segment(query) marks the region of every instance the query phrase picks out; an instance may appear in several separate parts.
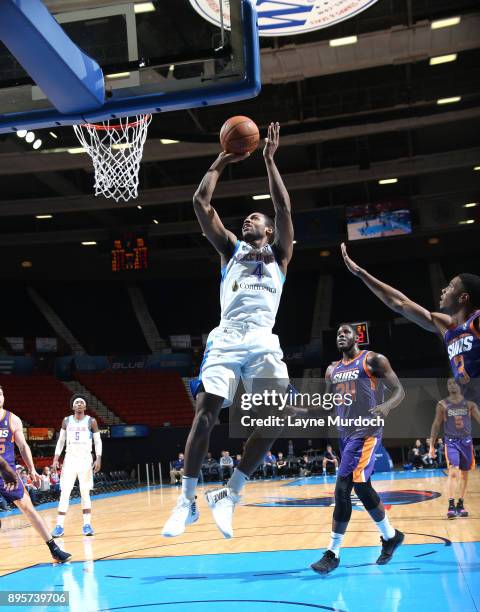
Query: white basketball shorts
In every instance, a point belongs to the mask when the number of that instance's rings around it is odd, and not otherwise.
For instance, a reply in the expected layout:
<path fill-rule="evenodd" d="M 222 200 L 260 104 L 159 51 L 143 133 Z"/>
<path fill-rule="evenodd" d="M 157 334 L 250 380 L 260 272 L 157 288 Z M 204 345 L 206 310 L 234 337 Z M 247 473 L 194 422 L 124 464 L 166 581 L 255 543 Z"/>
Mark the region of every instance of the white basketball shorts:
<path fill-rule="evenodd" d="M 220 325 L 212 330 L 208 337 L 198 379 L 192 380 L 191 387 L 194 397 L 202 383 L 206 392 L 225 398 L 223 407 L 231 406 L 241 377 L 246 393 L 260 393 L 267 388 L 271 388 L 268 384 L 268 379 L 278 381 L 281 388 L 285 390 L 288 386 L 288 373 L 286 365 L 282 360 L 283 353 L 280 347 L 278 336 L 272 333 L 270 328 L 259 327 L 248 323 L 239 323 L 231 321 L 223 321 Z"/>
<path fill-rule="evenodd" d="M 94 484 L 93 480 L 92 455 L 82 456 L 70 456 L 67 454 L 63 463 L 60 479 L 60 486 L 61 490 L 71 490 L 75 484 L 76 479 L 78 478 L 80 488 L 87 489 L 93 489 Z"/>

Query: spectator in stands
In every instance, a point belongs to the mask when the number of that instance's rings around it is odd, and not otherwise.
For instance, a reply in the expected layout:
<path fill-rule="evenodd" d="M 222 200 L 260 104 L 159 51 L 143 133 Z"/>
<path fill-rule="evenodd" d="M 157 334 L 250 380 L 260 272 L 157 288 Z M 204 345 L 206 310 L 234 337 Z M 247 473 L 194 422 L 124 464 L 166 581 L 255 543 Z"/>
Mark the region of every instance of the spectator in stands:
<path fill-rule="evenodd" d="M 39 497 L 38 492 L 27 472 L 23 466 L 20 472 L 20 477 L 31 499 L 33 505 L 38 505 L 39 501 Z M 18 474 L 18 469 L 17 472 Z"/>
<path fill-rule="evenodd" d="M 288 440 L 288 444 L 287 457 L 291 458 L 295 457 L 295 454 L 293 442 L 290 438 L 290 440 Z"/>
<path fill-rule="evenodd" d="M 299 461 L 300 472 L 300 476 L 305 477 L 310 476 L 312 472 L 313 466 L 313 461 L 309 458 L 308 454 L 305 453 L 301 459 Z"/>
<path fill-rule="evenodd" d="M 241 454 L 237 454 L 234 460 L 234 467 L 237 467 L 239 465 L 242 458 L 242 456 Z"/>
<path fill-rule="evenodd" d="M 278 452 L 278 456 L 276 464 L 277 471 L 277 475 L 280 477 L 285 477 L 287 474 L 287 470 L 288 466 L 287 461 L 286 461 L 282 452 Z"/>
<path fill-rule="evenodd" d="M 328 473 L 328 467 L 334 466 L 335 472 L 337 474 L 338 466 L 338 459 L 333 450 L 332 445 L 327 445 L 322 462 L 322 476 L 324 473 Z"/>
<path fill-rule="evenodd" d="M 41 483 L 39 488 L 37 489 L 41 492 L 43 492 L 50 491 L 51 487 L 50 478 L 50 468 L 46 466 L 46 467 L 43 468 L 41 475 Z"/>
<path fill-rule="evenodd" d="M 423 465 L 422 458 L 425 453 L 425 450 L 422 444 L 420 439 L 417 439 L 414 445 L 411 449 L 408 454 L 408 460 L 412 465 L 414 470 L 417 469 L 423 469 Z"/>
<path fill-rule="evenodd" d="M 180 484 L 182 479 L 184 471 L 184 454 L 179 452 L 178 458 L 171 463 L 171 469 L 170 471 L 171 485 Z"/>
<path fill-rule="evenodd" d="M 211 452 L 208 452 L 207 455 L 202 464 L 202 471 L 204 479 L 208 481 L 217 480 L 219 477 L 219 469 L 220 467 L 218 461 L 213 457 Z"/>
<path fill-rule="evenodd" d="M 266 479 L 269 471 L 273 477 L 276 477 L 277 473 L 277 460 L 275 455 L 273 455 L 271 451 L 268 451 L 264 457 L 263 464 L 263 475 Z"/>
<path fill-rule="evenodd" d="M 55 492 L 61 491 L 60 490 L 60 476 L 57 469 L 52 467 L 51 469 L 50 467 L 50 480 L 51 490 Z"/>
<path fill-rule="evenodd" d="M 434 464 L 433 458 L 429 456 L 431 455 L 427 451 L 422 457 L 422 460 L 424 464 L 427 468 L 433 468 Z M 430 447 L 430 438 L 425 439 L 425 449 L 428 451 Z"/>
<path fill-rule="evenodd" d="M 220 478 L 223 483 L 226 479 L 231 477 L 234 468 L 234 464 L 233 460 L 228 451 L 224 450 L 220 459 Z"/>

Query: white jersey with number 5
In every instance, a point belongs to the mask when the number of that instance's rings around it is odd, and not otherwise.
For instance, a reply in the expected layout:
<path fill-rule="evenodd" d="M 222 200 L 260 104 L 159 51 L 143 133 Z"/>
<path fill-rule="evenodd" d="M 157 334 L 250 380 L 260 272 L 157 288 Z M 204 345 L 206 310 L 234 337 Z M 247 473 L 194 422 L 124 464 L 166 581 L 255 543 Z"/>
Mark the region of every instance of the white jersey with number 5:
<path fill-rule="evenodd" d="M 82 420 L 76 420 L 74 414 L 68 417 L 66 429 L 66 455 L 73 457 L 82 457 L 91 456 L 92 452 L 92 432 L 90 426 L 91 417 L 87 415 Z"/>
<path fill-rule="evenodd" d="M 227 265 L 222 268 L 222 277 L 220 289 L 221 315 L 222 320 L 228 320 L 254 324 L 262 327 L 273 328 L 279 305 L 285 278 L 277 262 L 271 245 L 267 245 L 259 250 L 243 241 L 238 241 L 233 254 Z"/>

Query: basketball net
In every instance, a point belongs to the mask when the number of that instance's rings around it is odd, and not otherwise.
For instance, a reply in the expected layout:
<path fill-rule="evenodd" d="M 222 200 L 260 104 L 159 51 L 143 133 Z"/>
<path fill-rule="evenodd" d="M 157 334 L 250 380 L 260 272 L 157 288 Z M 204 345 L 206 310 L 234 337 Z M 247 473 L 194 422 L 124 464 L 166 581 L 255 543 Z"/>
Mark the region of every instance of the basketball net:
<path fill-rule="evenodd" d="M 73 126 L 75 133 L 81 144 L 92 159 L 95 173 L 95 196 L 102 195 L 107 198 L 112 198 L 117 202 L 121 200 L 126 201 L 138 197 L 139 170 L 148 128 L 152 118 L 150 114 L 110 120 L 96 124 L 82 124 Z"/>

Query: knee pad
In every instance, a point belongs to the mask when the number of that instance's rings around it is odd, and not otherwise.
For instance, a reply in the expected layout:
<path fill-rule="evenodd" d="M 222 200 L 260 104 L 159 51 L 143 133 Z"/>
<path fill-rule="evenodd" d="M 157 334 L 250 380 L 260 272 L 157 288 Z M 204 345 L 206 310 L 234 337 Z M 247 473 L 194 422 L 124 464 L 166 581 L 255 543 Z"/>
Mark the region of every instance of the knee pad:
<path fill-rule="evenodd" d="M 336 522 L 348 522 L 350 518 L 352 510 L 351 497 L 351 493 L 353 486 L 352 475 L 348 477 L 338 477 L 337 480 L 335 490 L 335 505 L 333 517 Z"/>
<path fill-rule="evenodd" d="M 372 486 L 370 479 L 365 483 L 354 483 L 354 489 L 356 494 L 359 498 L 367 511 L 373 510 L 375 508 L 379 505 L 381 501 L 379 496 Z"/>

